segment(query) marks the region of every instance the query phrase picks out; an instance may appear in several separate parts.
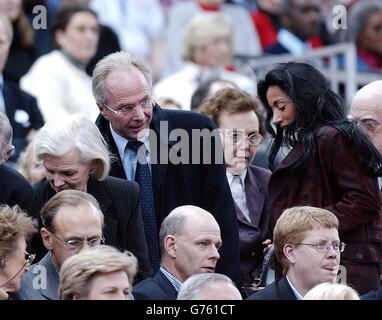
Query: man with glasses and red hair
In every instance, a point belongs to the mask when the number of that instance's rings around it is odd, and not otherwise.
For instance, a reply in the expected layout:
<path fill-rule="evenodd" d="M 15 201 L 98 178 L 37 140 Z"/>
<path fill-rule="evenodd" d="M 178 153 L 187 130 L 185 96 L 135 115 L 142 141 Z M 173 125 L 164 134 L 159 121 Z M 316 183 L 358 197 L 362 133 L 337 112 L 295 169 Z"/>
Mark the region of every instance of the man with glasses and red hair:
<path fill-rule="evenodd" d="M 247 300 L 302 300 L 305 294 L 312 288 L 318 284 L 326 282 L 335 282 L 337 277 L 340 265 L 340 253 L 344 251 L 345 244 L 340 241 L 338 230 L 338 220 L 336 216 L 328 210 L 314 207 L 304 206 L 302 207 L 293 207 L 284 211 L 277 221 L 274 231 L 274 245 L 276 258 L 282 264 L 283 270 L 283 277 L 275 281 L 261 291 L 250 296 Z M 341 276 L 342 281 L 347 280 L 343 273 Z"/>
<path fill-rule="evenodd" d="M 44 245 L 49 251 L 37 264 L 31 266 L 30 270 L 26 273 L 22 279 L 21 286 L 18 297 L 23 300 L 59 300 L 58 294 L 59 280 L 59 271 L 62 264 L 67 258 L 79 252 L 85 247 L 94 247 L 104 243 L 104 239 L 102 233 L 104 222 L 104 217 L 97 201 L 94 197 L 87 193 L 81 191 L 71 190 L 65 190 L 58 193 L 47 202 L 42 209 L 41 214 L 43 226 L 40 230 Z"/>

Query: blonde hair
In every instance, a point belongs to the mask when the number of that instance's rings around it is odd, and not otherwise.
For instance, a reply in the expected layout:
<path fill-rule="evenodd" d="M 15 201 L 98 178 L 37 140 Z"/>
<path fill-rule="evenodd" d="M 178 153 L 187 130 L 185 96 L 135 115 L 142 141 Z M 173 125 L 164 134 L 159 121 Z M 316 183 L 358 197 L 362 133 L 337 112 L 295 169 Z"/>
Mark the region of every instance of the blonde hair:
<path fill-rule="evenodd" d="M 304 296 L 304 300 L 360 300 L 358 293 L 352 288 L 348 286 L 343 284 L 332 283 L 326 282 L 328 283 L 322 283 L 317 285 L 307 292 L 308 293 Z"/>
<path fill-rule="evenodd" d="M 123 253 L 110 246 L 101 245 L 96 247 L 84 250 L 77 254 L 72 256 L 65 260 L 60 269 L 60 274 L 59 295 L 61 300 L 73 300 L 74 296 L 78 294 L 83 297 L 88 295 L 89 293 L 92 280 L 99 274 L 108 273 L 119 271 L 124 271 L 127 275 L 131 286 L 137 271 L 137 259 L 133 254 L 127 251 L 123 252 Z"/>
<path fill-rule="evenodd" d="M 194 61 L 196 49 L 211 43 L 218 37 L 224 35 L 228 35 L 232 45 L 232 24 L 228 16 L 223 13 L 209 12 L 201 13 L 194 16 L 187 25 L 184 34 L 182 52 L 182 58 L 186 61 Z"/>
<path fill-rule="evenodd" d="M 27 216 L 18 206 L 10 207 L 7 205 L 1 205 L 0 208 L 0 267 L 4 266 L 6 259 L 17 247 L 17 242 L 20 237 L 24 237 L 27 242 L 33 234 L 37 231 L 36 227 L 38 223 L 33 219 Z"/>
<path fill-rule="evenodd" d="M 78 116 L 68 116 L 60 120 L 48 122 L 41 128 L 35 138 L 35 152 L 38 158 L 42 159 L 47 155 L 58 157 L 63 156 L 73 148 L 77 147 L 80 153 L 80 161 L 85 162 L 90 162 L 94 161 L 96 166 L 94 174 L 100 181 L 107 178 L 110 168 L 110 154 L 106 143 L 102 135 L 95 124 L 88 119 Z"/>
<path fill-rule="evenodd" d="M 318 227 L 329 229 L 332 228 L 338 229 L 338 218 L 332 213 L 325 209 L 307 206 L 303 206 L 299 207 L 293 207 L 285 210 L 277 221 L 274 231 L 275 254 L 278 260 L 283 266 L 283 274 L 286 274 L 289 267 L 289 262 L 283 252 L 285 245 L 293 243 L 298 243 L 302 241 L 306 232 Z"/>

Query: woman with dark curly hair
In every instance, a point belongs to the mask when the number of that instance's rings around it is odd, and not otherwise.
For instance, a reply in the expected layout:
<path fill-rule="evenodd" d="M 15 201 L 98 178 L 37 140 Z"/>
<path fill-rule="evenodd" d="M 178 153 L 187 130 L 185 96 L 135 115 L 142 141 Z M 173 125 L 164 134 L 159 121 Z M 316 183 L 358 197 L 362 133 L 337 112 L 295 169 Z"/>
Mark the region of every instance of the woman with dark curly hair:
<path fill-rule="evenodd" d="M 266 74 L 265 79 L 258 84 L 258 94 L 266 109 L 266 128 L 274 138 L 271 148 L 269 160 L 271 167 L 278 151 L 283 144 L 289 145 L 291 151 L 279 165 L 273 169 L 269 184 L 269 195 L 273 216 L 275 221 L 279 218 L 283 210 L 298 205 L 321 207 L 331 211 L 338 217 L 340 238 L 348 245 L 340 258 L 346 270 L 346 275 L 342 272 L 341 277 L 346 277 L 347 282 L 353 285 L 359 293 L 363 293 L 379 286 L 382 234 L 377 231 L 382 225 L 377 225 L 381 210 L 381 197 L 376 177 L 381 174 L 382 158 L 373 145 L 357 126 L 347 119 L 344 103 L 340 97 L 331 90 L 328 80 L 316 68 L 304 63 L 287 63 L 281 64 Z M 312 247 L 306 246 L 303 250 L 312 250 Z M 316 239 L 320 243 L 326 239 Z"/>

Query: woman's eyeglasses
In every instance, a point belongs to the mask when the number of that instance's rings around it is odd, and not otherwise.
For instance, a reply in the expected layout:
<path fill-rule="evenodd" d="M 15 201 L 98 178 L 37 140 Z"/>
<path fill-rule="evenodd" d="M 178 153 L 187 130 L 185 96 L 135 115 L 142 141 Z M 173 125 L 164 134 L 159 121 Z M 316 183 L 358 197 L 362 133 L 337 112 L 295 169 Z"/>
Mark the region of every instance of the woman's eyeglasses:
<path fill-rule="evenodd" d="M 0 287 L 4 287 L 5 286 L 12 281 L 19 275 L 21 271 L 26 269 L 25 268 L 29 267 L 32 263 L 35 258 L 36 255 L 35 254 L 31 254 L 26 251 L 24 251 L 25 257 L 25 262 L 13 277 L 12 277 L 4 283 L 0 285 Z M 5 263 L 5 268 L 6 266 L 6 261 Z"/>

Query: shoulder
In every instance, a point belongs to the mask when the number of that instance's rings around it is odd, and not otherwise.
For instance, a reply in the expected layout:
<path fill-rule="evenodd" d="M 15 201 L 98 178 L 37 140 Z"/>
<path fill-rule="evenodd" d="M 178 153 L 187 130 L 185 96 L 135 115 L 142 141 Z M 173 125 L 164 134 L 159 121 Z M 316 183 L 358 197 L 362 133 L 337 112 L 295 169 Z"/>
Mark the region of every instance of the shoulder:
<path fill-rule="evenodd" d="M 17 185 L 21 187 L 23 187 L 29 190 L 32 190 L 32 188 L 28 181 L 19 172 L 12 168 L 6 165 L 0 165 L 0 179 L 2 182 L 6 182 L 6 183 L 9 187 L 9 184 Z"/>
<path fill-rule="evenodd" d="M 104 185 L 106 188 L 121 189 L 124 191 L 127 191 L 131 193 L 139 193 L 139 188 L 137 183 L 135 182 L 120 178 L 109 176 L 104 180 L 100 181 L 97 182 L 101 185 Z"/>
<path fill-rule="evenodd" d="M 180 128 L 188 130 L 195 129 L 216 129 L 216 126 L 210 118 L 205 115 L 200 114 L 192 111 L 170 110 L 166 110 L 160 109 L 160 111 L 165 118 L 167 118 L 174 128 Z M 156 120 L 158 121 L 159 116 Z"/>
<path fill-rule="evenodd" d="M 264 180 L 269 180 L 269 179 L 271 175 L 271 171 L 269 170 L 258 166 L 250 165 L 248 168 L 249 171 L 258 178 Z"/>
<path fill-rule="evenodd" d="M 277 297 L 277 279 L 276 281 L 270 284 L 266 287 L 260 291 L 257 292 L 248 297 L 246 300 L 278 300 Z"/>

